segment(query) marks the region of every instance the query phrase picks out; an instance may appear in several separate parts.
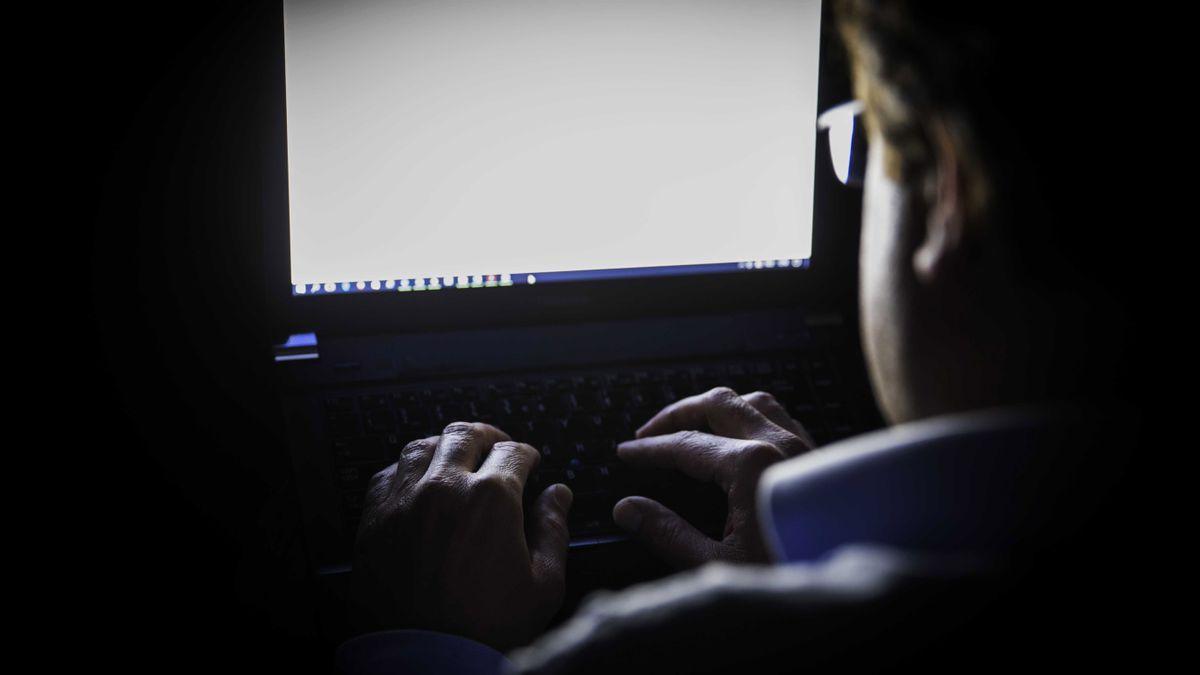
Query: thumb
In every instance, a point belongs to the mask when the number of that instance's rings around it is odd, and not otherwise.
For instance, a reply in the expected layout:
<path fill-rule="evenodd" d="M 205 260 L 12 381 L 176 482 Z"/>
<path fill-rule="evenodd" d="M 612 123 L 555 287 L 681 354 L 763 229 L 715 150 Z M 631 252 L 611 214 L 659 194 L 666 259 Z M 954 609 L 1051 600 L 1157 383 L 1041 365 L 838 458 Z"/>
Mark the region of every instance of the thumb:
<path fill-rule="evenodd" d="M 571 490 L 564 484 L 554 484 L 545 489 L 534 502 L 529 525 L 529 544 L 531 561 L 535 577 L 539 582 L 555 585 L 561 590 L 565 582 L 565 563 L 569 539 L 567 517 L 573 498 Z"/>
<path fill-rule="evenodd" d="M 646 546 L 656 555 L 668 563 L 678 568 L 694 567 L 718 558 L 720 544 L 705 535 L 677 514 L 656 501 L 643 497 L 624 498 L 613 507 L 613 520 L 623 529 Z"/>

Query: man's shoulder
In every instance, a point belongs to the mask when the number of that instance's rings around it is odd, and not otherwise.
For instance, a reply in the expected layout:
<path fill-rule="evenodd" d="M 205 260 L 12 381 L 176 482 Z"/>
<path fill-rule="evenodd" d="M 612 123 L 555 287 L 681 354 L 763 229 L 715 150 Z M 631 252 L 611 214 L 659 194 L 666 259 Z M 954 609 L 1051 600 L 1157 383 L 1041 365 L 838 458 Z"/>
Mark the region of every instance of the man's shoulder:
<path fill-rule="evenodd" d="M 907 632 L 910 645 L 919 635 L 937 633 L 936 624 L 950 623 L 970 606 L 981 605 L 1004 575 L 990 563 L 977 559 L 930 556 L 877 547 L 847 546 L 821 562 L 773 566 L 738 566 L 716 563 L 657 582 L 594 597 L 570 620 L 529 647 L 510 655 L 520 672 L 588 672 L 682 670 L 693 672 L 719 672 L 749 668 L 762 673 L 853 661 L 870 655 L 857 652 L 868 636 L 888 636 L 890 641 Z"/>

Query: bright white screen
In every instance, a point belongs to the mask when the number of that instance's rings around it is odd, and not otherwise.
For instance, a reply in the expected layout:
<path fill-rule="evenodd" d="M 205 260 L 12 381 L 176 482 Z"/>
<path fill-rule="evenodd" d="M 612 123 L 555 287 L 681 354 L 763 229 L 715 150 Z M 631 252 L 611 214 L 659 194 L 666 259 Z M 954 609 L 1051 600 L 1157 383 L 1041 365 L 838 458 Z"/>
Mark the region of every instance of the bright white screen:
<path fill-rule="evenodd" d="M 289 0 L 285 2 L 286 84 L 292 281 L 299 284 L 447 275 L 630 268 L 811 257 L 814 148 L 821 2 L 797 0 L 438 0 L 328 2 Z"/>

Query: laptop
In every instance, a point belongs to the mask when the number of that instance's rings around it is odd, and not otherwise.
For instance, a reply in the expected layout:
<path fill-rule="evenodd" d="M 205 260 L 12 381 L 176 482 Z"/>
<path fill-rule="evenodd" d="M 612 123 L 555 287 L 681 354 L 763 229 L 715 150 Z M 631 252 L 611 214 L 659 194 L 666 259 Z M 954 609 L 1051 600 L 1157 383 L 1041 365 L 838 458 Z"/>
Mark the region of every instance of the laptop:
<path fill-rule="evenodd" d="M 627 494 L 654 495 L 717 536 L 724 522 L 722 495 L 679 475 L 628 470 L 615 456 L 615 446 L 666 404 L 720 385 L 772 392 L 822 444 L 878 425 L 861 364 L 855 321 L 855 265 L 860 195 L 841 186 L 828 159 L 829 141 L 818 130 L 817 113 L 849 98 L 845 70 L 822 2 L 615 0 L 603 2 L 311 2 L 284 0 L 279 40 L 277 146 L 279 174 L 267 187 L 266 272 L 277 342 L 273 351 L 312 573 L 332 577 L 348 571 L 366 483 L 412 440 L 438 434 L 451 421 L 488 421 L 544 455 L 528 491 L 563 481 L 576 493 L 570 521 L 572 556 L 630 545 L 611 520 L 611 505 Z"/>

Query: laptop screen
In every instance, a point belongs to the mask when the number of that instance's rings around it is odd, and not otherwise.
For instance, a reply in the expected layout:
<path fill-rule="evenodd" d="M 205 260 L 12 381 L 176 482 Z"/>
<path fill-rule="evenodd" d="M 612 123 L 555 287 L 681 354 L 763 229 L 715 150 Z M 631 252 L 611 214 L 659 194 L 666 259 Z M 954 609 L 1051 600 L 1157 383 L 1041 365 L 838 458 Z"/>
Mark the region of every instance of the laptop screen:
<path fill-rule="evenodd" d="M 807 265 L 811 256 L 821 2 L 800 0 L 381 0 L 345 1 L 284 0 L 291 272 L 293 295 L 473 288 L 664 274 L 706 274 Z"/>

